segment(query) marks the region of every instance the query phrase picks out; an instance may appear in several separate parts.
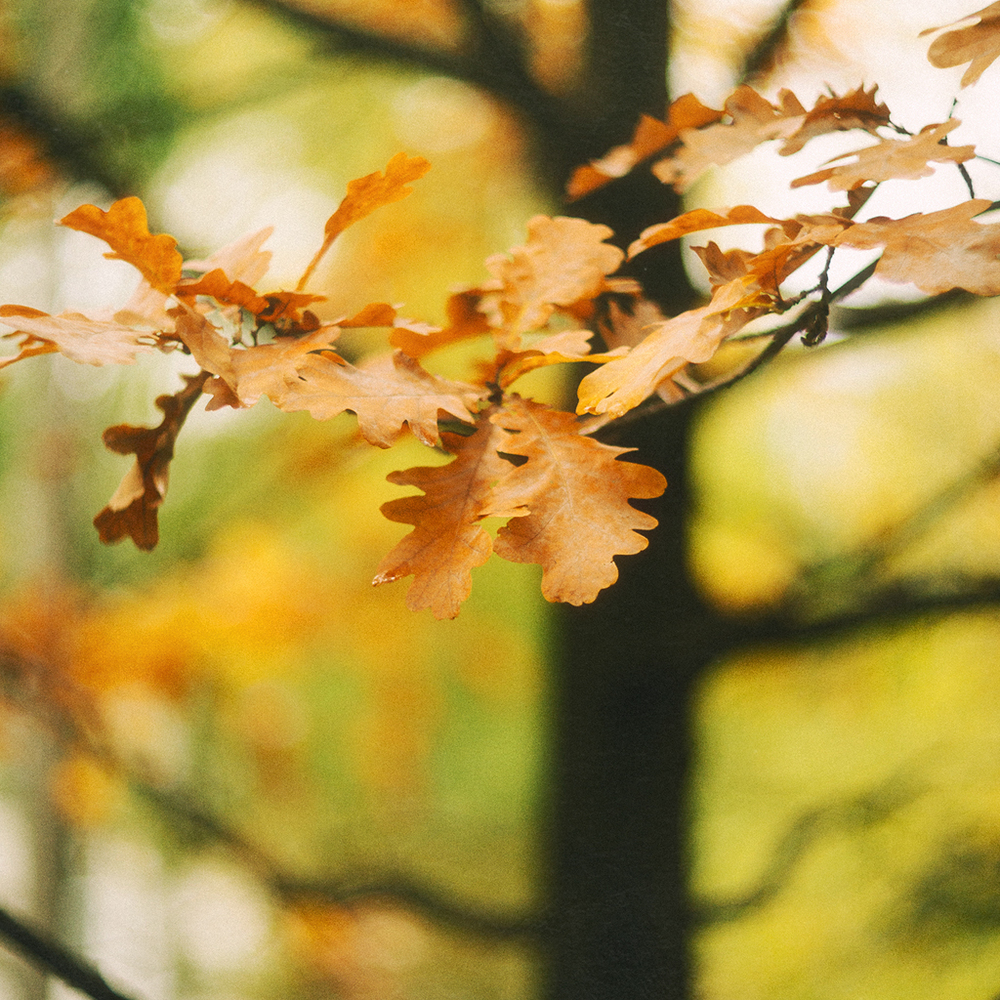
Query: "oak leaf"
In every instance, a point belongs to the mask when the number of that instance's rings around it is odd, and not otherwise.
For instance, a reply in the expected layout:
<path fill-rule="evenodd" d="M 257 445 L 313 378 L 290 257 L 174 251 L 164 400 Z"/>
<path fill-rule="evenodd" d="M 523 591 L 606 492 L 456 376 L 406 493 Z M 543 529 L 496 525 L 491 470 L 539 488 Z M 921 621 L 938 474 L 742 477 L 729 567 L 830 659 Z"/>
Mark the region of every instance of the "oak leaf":
<path fill-rule="evenodd" d="M 262 250 L 262 246 L 273 233 L 275 227 L 267 227 L 257 232 L 244 236 L 215 252 L 205 259 L 185 261 L 184 266 L 186 270 L 205 272 L 220 269 L 234 280 L 238 280 L 249 286 L 255 286 L 264 276 L 269 268 L 272 256 L 271 252 Z"/>
<path fill-rule="evenodd" d="M 1000 56 L 1000 2 L 996 2 L 952 24 L 920 31 L 920 37 L 951 27 L 955 29 L 941 35 L 932 42 L 928 51 L 928 59 L 936 68 L 949 68 L 970 62 L 961 80 L 961 87 L 965 87 L 978 81 L 983 72 Z M 973 18 L 978 18 L 977 23 L 958 28 L 953 27 Z"/>
<path fill-rule="evenodd" d="M 411 357 L 417 359 L 441 347 L 488 333 L 490 328 L 487 318 L 479 308 L 480 294 L 475 289 L 451 294 L 446 303 L 447 326 L 437 328 L 418 329 L 412 325 L 396 326 L 389 337 L 390 346 L 400 349 Z"/>
<path fill-rule="evenodd" d="M 974 157 L 975 149 L 973 145 L 952 147 L 943 143 L 945 136 L 961 123 L 958 119 L 950 119 L 943 123 L 927 126 L 918 134 L 903 140 L 885 139 L 873 145 L 835 157 L 829 162 L 855 156 L 855 162 L 829 167 L 792 181 L 791 188 L 826 182 L 831 190 L 854 190 L 869 182 L 880 182 L 892 179 L 916 179 L 931 175 L 934 171 L 929 161 L 961 163 Z"/>
<path fill-rule="evenodd" d="M 623 348 L 597 354 L 591 354 L 589 341 L 594 331 L 583 329 L 564 331 L 544 337 L 530 344 L 520 351 L 511 353 L 501 352 L 498 356 L 499 365 L 496 374 L 489 379 L 495 380 L 501 388 L 506 389 L 517 379 L 531 371 L 556 364 L 585 361 L 602 362 L 610 360 L 624 353 Z"/>
<path fill-rule="evenodd" d="M 146 210 L 140 199 L 133 196 L 116 201 L 106 212 L 95 206 L 87 204 L 79 207 L 60 220 L 61 224 L 75 230 L 84 232 L 102 239 L 113 249 L 105 257 L 124 260 L 136 267 L 153 288 L 170 295 L 181 277 L 182 257 L 176 248 L 176 240 L 167 234 L 153 235 L 149 232 Z"/>
<path fill-rule="evenodd" d="M 334 213 L 326 222 L 325 233 L 328 240 L 332 240 L 352 224 L 370 214 L 378 208 L 400 200 L 412 192 L 409 183 L 422 177 L 430 168 L 430 163 L 422 157 L 410 157 L 401 152 L 394 155 L 387 165 L 384 173 L 377 171 L 348 183 L 346 195 Z"/>
<path fill-rule="evenodd" d="M 739 277 L 716 289 L 707 305 L 686 312 L 655 325 L 643 340 L 626 354 L 610 361 L 586 376 L 580 383 L 577 413 L 607 414 L 615 418 L 634 408 L 655 392 L 660 385 L 678 374 L 691 362 L 703 362 L 712 357 L 723 340 L 731 336 L 753 319 L 768 311 L 768 302 L 751 276 Z"/>
<path fill-rule="evenodd" d="M 719 121 L 700 128 L 688 128 L 680 130 L 681 145 L 672 155 L 655 163 L 652 171 L 663 183 L 673 185 L 677 191 L 684 192 L 708 167 L 725 165 L 750 152 L 763 142 L 778 139 L 789 139 L 802 127 L 807 111 L 790 90 L 780 90 L 778 104 L 773 105 L 749 86 L 742 85 L 727 99 L 723 108 L 730 121 Z"/>
<path fill-rule="evenodd" d="M 209 373 L 203 372 L 196 376 L 184 376 L 186 387 L 175 394 L 158 396 L 155 403 L 165 415 L 156 428 L 117 425 L 106 429 L 103 436 L 104 443 L 111 450 L 123 455 L 134 454 L 137 459 L 122 480 L 107 506 L 93 519 L 101 541 L 109 544 L 130 536 L 140 550 L 152 550 L 158 542 L 158 510 L 166 495 L 170 462 L 173 456 L 175 442 L 188 414 L 200 395 Z"/>
<path fill-rule="evenodd" d="M 889 108 L 883 103 L 875 104 L 876 85 L 869 92 L 863 85 L 843 96 L 833 94 L 820 96 L 813 108 L 806 113 L 799 128 L 781 144 L 779 153 L 785 157 L 801 150 L 808 141 L 818 136 L 838 131 L 861 129 L 874 135 L 879 127 L 888 125 L 890 121 Z"/>
<path fill-rule="evenodd" d="M 770 223 L 777 223 L 779 220 L 766 215 L 752 205 L 740 205 L 730 209 L 721 209 L 717 211 L 702 208 L 691 210 L 665 223 L 656 224 L 645 229 L 640 235 L 628 248 L 629 259 L 650 248 L 664 242 L 671 241 L 698 231 L 735 225 Z"/>
<path fill-rule="evenodd" d="M 528 243 L 487 259 L 486 266 L 495 279 L 482 286 L 481 308 L 494 328 L 503 332 L 498 338 L 502 346 L 516 350 L 522 332 L 544 327 L 557 307 L 570 307 L 582 300 L 593 298 L 604 288 L 607 275 L 617 269 L 624 257 L 623 251 L 605 242 L 614 234 L 609 227 L 576 218 L 562 217 L 551 218 L 539 215 L 528 221 Z"/>
<path fill-rule="evenodd" d="M 177 297 L 184 299 L 194 299 L 200 296 L 212 298 L 220 305 L 234 305 L 246 310 L 255 316 L 262 313 L 270 307 L 267 299 L 260 295 L 250 286 L 239 280 L 229 280 L 222 268 L 214 268 L 197 279 L 180 280 L 176 290 Z"/>
<path fill-rule="evenodd" d="M 434 446 L 439 442 L 438 417 L 441 411 L 470 424 L 484 391 L 477 387 L 440 378 L 424 370 L 415 360 L 397 350 L 392 355 L 369 359 L 360 367 L 356 367 L 329 353 L 304 355 L 296 367 L 296 377 L 286 379 L 283 391 L 271 397 L 276 406 L 287 412 L 305 410 L 318 419 L 328 419 L 348 410 L 356 414 L 361 435 L 370 443 L 379 447 L 388 447 L 398 439 L 406 425 L 423 444 Z"/>
<path fill-rule="evenodd" d="M 75 362 L 100 366 L 108 364 L 133 364 L 137 353 L 151 350 L 152 338 L 151 331 L 113 321 L 92 319 L 77 313 L 69 312 L 54 316 L 26 306 L 4 305 L 0 307 L 0 320 L 15 329 L 8 337 L 23 335 L 28 337 L 18 355 L 0 360 L 0 368 L 28 356 L 58 351 Z"/>
<path fill-rule="evenodd" d="M 548 600 L 578 605 L 593 602 L 601 590 L 613 584 L 619 575 L 613 557 L 637 553 L 647 547 L 648 540 L 637 532 L 654 528 L 657 519 L 633 507 L 629 500 L 660 497 L 667 485 L 664 476 L 653 468 L 616 459 L 633 449 L 608 446 L 582 434 L 574 416 L 514 395 L 489 419 L 510 434 L 503 452 L 528 459 L 499 479 L 489 498 L 489 512 L 505 516 L 512 509 L 528 509 L 527 515 L 514 518 L 499 530 L 493 547 L 496 554 L 511 561 L 541 564 L 543 596 Z"/>
<path fill-rule="evenodd" d="M 602 157 L 576 169 L 567 186 L 567 195 L 571 200 L 579 198 L 628 173 L 640 162 L 664 149 L 677 140 L 682 129 L 697 128 L 719 120 L 724 112 L 707 107 L 691 94 L 686 94 L 674 101 L 669 108 L 664 123 L 647 115 L 642 115 L 630 142 L 612 149 Z"/>
<path fill-rule="evenodd" d="M 438 619 L 454 618 L 471 591 L 471 570 L 487 561 L 492 551 L 492 539 L 481 523 L 488 511 L 498 511 L 501 516 L 519 516 L 525 512 L 517 502 L 502 513 L 492 495 L 493 485 L 515 467 L 498 454 L 505 449 L 509 435 L 482 415 L 475 433 L 468 437 L 447 433 L 441 435 L 442 446 L 456 457 L 445 466 L 419 467 L 391 473 L 387 479 L 393 484 L 418 487 L 424 495 L 403 497 L 382 505 L 381 511 L 389 520 L 413 525 L 415 529 L 405 536 L 379 564 L 373 583 L 379 585 L 411 575 L 415 576 L 405 601 L 411 610 L 429 609 Z"/>
<path fill-rule="evenodd" d="M 927 214 L 917 213 L 898 220 L 879 217 L 852 226 L 830 240 L 831 245 L 869 249 L 885 247 L 875 271 L 876 275 L 893 282 L 911 282 L 927 294 L 940 294 L 955 288 L 962 288 L 975 294 L 990 296 L 1000 293 L 1000 225 L 976 223 L 972 218 L 990 208 L 992 203 L 985 199 L 974 199 L 941 211 Z"/>

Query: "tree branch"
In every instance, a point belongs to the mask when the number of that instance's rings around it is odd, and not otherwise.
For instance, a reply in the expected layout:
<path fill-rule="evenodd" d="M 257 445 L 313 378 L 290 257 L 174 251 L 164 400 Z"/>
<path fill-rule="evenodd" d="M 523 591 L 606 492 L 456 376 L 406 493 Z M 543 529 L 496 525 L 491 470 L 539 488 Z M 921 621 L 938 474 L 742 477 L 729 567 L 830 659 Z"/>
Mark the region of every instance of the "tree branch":
<path fill-rule="evenodd" d="M 788 42 L 791 28 L 796 13 L 808 4 L 811 0 L 787 0 L 758 41 L 745 55 L 738 79 L 742 83 L 750 83 L 765 76 L 773 70 L 782 50 Z"/>
<path fill-rule="evenodd" d="M 95 967 L 5 909 L 0 908 L 0 936 L 15 950 L 34 965 L 95 1000 L 131 1000 L 131 998 L 110 986 Z"/>
<path fill-rule="evenodd" d="M 0 695 L 20 709 L 30 713 L 64 742 L 73 745 L 97 760 L 110 772 L 121 777 L 133 792 L 198 835 L 225 848 L 251 871 L 283 905 L 307 901 L 343 906 L 377 899 L 416 913 L 432 923 L 475 936 L 496 940 L 529 941 L 540 938 L 544 922 L 542 915 L 527 913 L 505 914 L 462 901 L 402 873 L 391 871 L 353 873 L 337 879 L 300 878 L 288 874 L 279 862 L 185 794 L 165 791 L 137 776 L 116 754 L 102 737 L 82 690 L 68 681 L 58 667 L 41 660 L 28 660 L 18 651 L 0 648 Z M 58 685 L 61 697 L 52 695 Z"/>
<path fill-rule="evenodd" d="M 896 777 L 881 786 L 862 795 L 816 808 L 800 815 L 779 839 L 764 872 L 753 887 L 743 893 L 727 899 L 701 900 L 692 904 L 692 917 L 696 926 L 735 921 L 766 906 L 787 887 L 797 867 L 812 846 L 823 837 L 836 832 L 867 828 L 888 818 L 897 810 L 915 800 L 920 793 L 916 788 L 905 785 Z"/>
<path fill-rule="evenodd" d="M 225 847 L 255 873 L 279 901 L 285 904 L 308 902 L 344 906 L 375 900 L 393 904 L 413 912 L 435 924 L 468 934 L 495 940 L 526 941 L 539 939 L 544 922 L 540 916 L 531 914 L 502 914 L 458 900 L 409 876 L 390 871 L 373 874 L 360 873 L 336 879 L 310 879 L 291 876 L 267 853 L 185 796 L 161 790 L 133 778 L 130 783 L 133 790 L 161 810 L 179 819 L 199 834 Z"/>

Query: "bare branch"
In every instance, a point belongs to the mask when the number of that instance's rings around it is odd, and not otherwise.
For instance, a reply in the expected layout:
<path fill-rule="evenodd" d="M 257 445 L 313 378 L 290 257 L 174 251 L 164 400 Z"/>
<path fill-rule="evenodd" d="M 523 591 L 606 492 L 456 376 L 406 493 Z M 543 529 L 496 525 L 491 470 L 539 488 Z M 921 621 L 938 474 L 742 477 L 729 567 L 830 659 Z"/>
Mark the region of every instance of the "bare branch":
<path fill-rule="evenodd" d="M 812 846 L 824 837 L 835 833 L 865 829 L 887 819 L 897 810 L 915 800 L 920 792 L 896 777 L 884 784 L 862 795 L 816 808 L 800 815 L 778 840 L 767 866 L 755 885 L 743 893 L 728 899 L 703 900 L 692 903 L 692 918 L 696 926 L 735 921 L 766 906 L 788 886 L 796 869 Z"/>
<path fill-rule="evenodd" d="M 789 39 L 790 31 L 796 13 L 808 4 L 811 0 L 787 0 L 783 6 L 754 46 L 745 55 L 739 77 L 740 83 L 749 83 L 767 75 L 774 67 Z"/>
<path fill-rule="evenodd" d="M 131 998 L 110 986 L 94 966 L 5 909 L 0 908 L 0 938 L 31 963 L 45 972 L 56 977 L 94 1000 L 131 1000 Z"/>

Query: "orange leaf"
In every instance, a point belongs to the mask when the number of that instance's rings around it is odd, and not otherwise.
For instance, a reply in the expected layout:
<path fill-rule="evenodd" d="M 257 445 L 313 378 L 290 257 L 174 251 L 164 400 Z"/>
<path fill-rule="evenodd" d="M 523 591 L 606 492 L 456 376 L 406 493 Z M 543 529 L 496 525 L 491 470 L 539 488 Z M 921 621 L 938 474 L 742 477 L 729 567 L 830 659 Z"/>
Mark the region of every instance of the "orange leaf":
<path fill-rule="evenodd" d="M 948 68 L 970 62 L 969 66 L 962 77 L 961 84 L 963 88 L 978 81 L 983 72 L 1000 56 L 1000 2 L 996 2 L 954 23 L 959 24 L 972 18 L 979 18 L 977 23 L 950 31 L 938 37 L 931 45 L 928 52 L 928 60 L 937 68 Z M 941 26 L 920 32 L 921 37 L 954 25 Z"/>
<path fill-rule="evenodd" d="M 676 239 L 694 232 L 721 227 L 746 224 L 775 223 L 780 221 L 764 214 L 751 205 L 741 205 L 731 209 L 720 209 L 722 213 L 700 208 L 685 213 L 666 223 L 657 224 L 646 228 L 628 248 L 628 257 L 631 258 L 655 245 Z"/>
<path fill-rule="evenodd" d="M 486 318 L 478 308 L 480 298 L 479 293 L 472 291 L 453 293 L 448 299 L 446 307 L 448 325 L 443 328 L 435 328 L 423 330 L 410 326 L 397 326 L 389 336 L 390 345 L 401 350 L 413 358 L 419 358 L 442 346 L 488 333 L 490 328 Z"/>
<path fill-rule="evenodd" d="M 704 362 L 713 356 L 720 343 L 767 310 L 760 307 L 759 288 L 750 276 L 735 279 L 717 288 L 710 303 L 700 308 L 691 310 L 653 326 L 651 332 L 625 355 L 612 360 L 586 376 L 580 383 L 578 413 L 606 414 L 615 418 L 634 408 L 655 392 L 662 383 L 678 374 L 690 362 Z"/>
<path fill-rule="evenodd" d="M 384 175 L 377 171 L 348 183 L 346 195 L 334 213 L 327 221 L 325 228 L 326 239 L 329 243 L 353 223 L 365 217 L 378 208 L 400 200 L 408 195 L 412 189 L 406 185 L 423 176 L 430 168 L 429 162 L 421 157 L 409 157 L 403 152 L 396 154 L 387 164 Z"/>
<path fill-rule="evenodd" d="M 528 243 L 511 250 L 509 254 L 494 255 L 485 262 L 495 280 L 483 285 L 481 308 L 496 329 L 505 331 L 502 345 L 516 350 L 521 332 L 544 327 L 558 306 L 570 307 L 582 300 L 594 298 L 604 287 L 606 276 L 618 268 L 624 257 L 623 251 L 604 242 L 613 235 L 611 228 L 576 218 L 562 217 L 551 218 L 539 215 L 528 221 Z"/>
<path fill-rule="evenodd" d="M 875 104 L 876 85 L 868 92 L 862 85 L 855 90 L 840 97 L 836 95 L 820 96 L 812 109 L 807 112 L 800 127 L 784 141 L 779 151 L 783 157 L 798 152 L 812 138 L 833 132 L 861 129 L 876 135 L 876 129 L 889 124 L 890 116 L 889 110 L 885 104 Z"/>
<path fill-rule="evenodd" d="M 928 161 L 961 163 L 975 156 L 974 145 L 951 147 L 942 142 L 945 136 L 961 123 L 958 119 L 950 119 L 944 123 L 926 126 L 920 133 L 904 140 L 887 139 L 871 146 L 835 157 L 830 162 L 848 157 L 856 157 L 856 162 L 830 167 L 792 181 L 791 188 L 826 182 L 831 190 L 854 190 L 869 182 L 877 183 L 892 179 L 915 179 L 931 175 L 935 171 Z"/>
<path fill-rule="evenodd" d="M 161 424 L 154 428 L 119 425 L 107 428 L 103 436 L 105 446 L 120 454 L 136 454 L 136 460 L 107 505 L 93 520 L 102 542 L 113 543 L 129 536 L 141 550 L 152 550 L 158 542 L 158 511 L 167 491 L 169 466 L 177 436 L 188 414 L 200 395 L 209 373 L 203 372 L 196 376 L 184 376 L 186 387 L 175 394 L 158 396 L 155 404 L 165 413 Z"/>
<path fill-rule="evenodd" d="M 108 364 L 133 364 L 137 353 L 151 350 L 152 332 L 112 321 L 94 320 L 80 314 L 68 312 L 55 317 L 30 307 L 3 304 L 0 308 L 0 319 L 17 329 L 7 336 L 27 335 L 30 339 L 18 355 L 0 362 L 1 367 L 27 356 L 57 351 L 74 361 L 97 366 Z M 40 341 L 50 346 L 42 348 L 36 344 Z"/>
<path fill-rule="evenodd" d="M 236 305 L 257 316 L 269 308 L 268 300 L 257 294 L 253 288 L 238 280 L 230 281 L 221 268 L 215 268 L 196 280 L 182 280 L 175 291 L 179 298 L 194 298 L 198 296 L 204 296 L 212 298 L 221 305 Z"/>
<path fill-rule="evenodd" d="M 724 108 L 730 122 L 715 122 L 703 128 L 684 128 L 680 133 L 681 145 L 672 155 L 654 164 L 653 172 L 663 183 L 672 184 L 677 191 L 685 191 L 709 166 L 726 164 L 750 152 L 763 142 L 778 139 L 789 139 L 802 127 L 807 111 L 790 91 L 782 90 L 779 95 L 779 105 L 773 105 L 750 87 L 743 84 L 727 99 Z"/>
<path fill-rule="evenodd" d="M 124 260 L 136 267 L 153 288 L 168 294 L 172 293 L 176 284 L 181 279 L 182 258 L 176 247 L 176 240 L 167 234 L 151 235 L 148 228 L 146 211 L 141 200 L 133 196 L 115 202 L 106 212 L 90 204 L 81 206 L 60 220 L 62 225 L 101 238 L 113 249 L 105 257 Z"/>
<path fill-rule="evenodd" d="M 666 487 L 666 480 L 655 468 L 616 460 L 631 449 L 608 446 L 580 433 L 580 425 L 572 415 L 514 396 L 490 420 L 510 433 L 503 452 L 528 458 L 499 480 L 490 498 L 490 512 L 506 516 L 510 509 L 527 508 L 531 513 L 511 521 L 498 532 L 493 551 L 509 561 L 537 563 L 543 567 L 542 592 L 545 599 L 577 605 L 592 602 L 600 591 L 614 583 L 619 575 L 613 557 L 643 551 L 649 541 L 637 531 L 653 529 L 657 519 L 630 506 L 629 499 L 659 497 Z"/>
<path fill-rule="evenodd" d="M 483 417 L 475 433 L 468 437 L 445 433 L 441 435 L 443 446 L 457 457 L 446 466 L 419 467 L 390 474 L 388 480 L 394 484 L 417 486 L 424 495 L 399 498 L 383 505 L 380 510 L 390 520 L 414 525 L 414 530 L 404 537 L 380 563 L 373 583 L 377 585 L 413 575 L 415 579 L 407 595 L 407 606 L 412 610 L 429 609 L 439 619 L 455 617 L 471 590 L 471 569 L 486 562 L 492 551 L 492 539 L 480 524 L 488 509 L 498 509 L 491 497 L 492 485 L 515 468 L 497 453 L 505 449 L 509 435 Z M 522 512 L 516 505 L 498 516 L 519 516 Z"/>
<path fill-rule="evenodd" d="M 985 225 L 973 221 L 973 217 L 989 208 L 991 204 L 987 199 L 974 199 L 942 211 L 926 214 L 917 213 L 899 220 L 876 218 L 849 227 L 829 242 L 833 245 L 869 249 L 881 246 L 885 248 L 875 273 L 891 282 L 911 282 L 928 294 L 940 294 L 955 288 L 961 288 L 979 295 L 1000 295 L 1000 271 L 996 265 L 1000 255 L 1000 224 Z"/>
<path fill-rule="evenodd" d="M 483 393 L 477 387 L 443 379 L 428 373 L 413 359 L 398 351 L 392 355 L 371 359 L 361 367 L 355 367 L 334 356 L 313 353 L 304 356 L 296 368 L 297 378 L 286 380 L 284 390 L 271 400 L 285 412 L 305 410 L 318 419 L 329 419 L 347 410 L 356 413 L 361 433 L 368 442 L 379 447 L 388 447 L 397 440 L 407 425 L 419 440 L 431 447 L 439 442 L 438 417 L 441 410 L 464 422 L 474 422 L 473 412 Z"/>
<path fill-rule="evenodd" d="M 674 101 L 668 110 L 666 122 L 662 122 L 647 115 L 642 115 L 630 143 L 615 147 L 602 157 L 576 169 L 567 186 L 567 195 L 570 200 L 579 198 L 628 173 L 641 161 L 667 147 L 677 139 L 681 129 L 696 128 L 719 120 L 724 112 L 705 107 L 693 94 L 686 94 Z"/>

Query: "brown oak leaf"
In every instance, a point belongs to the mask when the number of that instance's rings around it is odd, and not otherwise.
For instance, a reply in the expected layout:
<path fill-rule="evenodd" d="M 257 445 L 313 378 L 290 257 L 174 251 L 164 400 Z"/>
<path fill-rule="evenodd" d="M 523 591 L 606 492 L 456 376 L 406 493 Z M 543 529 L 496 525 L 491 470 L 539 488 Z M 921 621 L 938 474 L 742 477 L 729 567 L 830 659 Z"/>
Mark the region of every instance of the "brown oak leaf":
<path fill-rule="evenodd" d="M 262 313 L 270 307 L 267 299 L 260 295 L 250 286 L 239 280 L 230 280 L 221 268 L 214 268 L 197 279 L 180 280 L 175 293 L 182 299 L 194 299 L 200 296 L 210 297 L 220 305 L 235 305 L 255 315 Z"/>
<path fill-rule="evenodd" d="M 776 139 L 790 139 L 802 126 L 807 111 L 789 90 L 779 91 L 779 104 L 773 105 L 749 86 L 742 85 L 727 99 L 723 108 L 730 121 L 720 121 L 701 128 L 682 128 L 679 137 L 682 143 L 673 154 L 655 163 L 652 171 L 663 183 L 673 185 L 678 192 L 684 191 L 710 166 L 727 164 L 751 151 L 764 142 Z"/>
<path fill-rule="evenodd" d="M 487 259 L 486 266 L 496 279 L 483 285 L 481 307 L 494 328 L 504 333 L 498 338 L 504 347 L 517 350 L 521 333 L 544 327 L 557 307 L 570 307 L 582 300 L 592 298 L 602 290 L 607 276 L 619 267 L 624 257 L 623 251 L 605 242 L 614 234 L 609 227 L 576 218 L 539 216 L 528 221 L 528 243 Z"/>
<path fill-rule="evenodd" d="M 450 294 L 446 304 L 447 326 L 440 328 L 417 328 L 412 325 L 396 326 L 389 337 L 390 346 L 400 349 L 411 357 L 418 359 L 438 348 L 460 341 L 484 335 L 491 331 L 486 316 L 479 310 L 480 294 L 475 290 Z"/>
<path fill-rule="evenodd" d="M 370 214 L 378 208 L 398 201 L 410 194 L 412 189 L 407 185 L 423 176 L 430 168 L 430 163 L 422 157 L 411 157 L 401 152 L 394 155 L 387 165 L 384 173 L 377 171 L 348 183 L 346 195 L 334 213 L 326 222 L 325 233 L 328 240 L 332 240 L 352 224 Z"/>
<path fill-rule="evenodd" d="M 996 2 L 952 24 L 924 30 L 920 33 L 921 37 L 950 27 L 955 29 L 941 35 L 932 42 L 928 51 L 928 59 L 936 68 L 949 68 L 969 62 L 960 84 L 963 88 L 978 81 L 983 72 L 1000 56 L 1000 2 Z M 978 18 L 977 23 L 958 28 L 953 27 L 973 18 Z"/>
<path fill-rule="evenodd" d="M 152 550 L 158 542 L 158 510 L 166 495 L 170 462 L 173 456 L 176 439 L 208 376 L 207 371 L 195 376 L 184 376 L 186 387 L 175 394 L 158 396 L 156 404 L 164 414 L 163 420 L 155 429 L 120 424 L 106 429 L 102 438 L 107 448 L 120 454 L 134 454 L 136 459 L 105 508 L 93 519 L 102 542 L 111 544 L 129 536 L 140 550 Z"/>
<path fill-rule="evenodd" d="M 629 144 L 615 147 L 602 157 L 576 169 L 567 186 L 567 197 L 572 200 L 579 198 L 628 173 L 641 161 L 661 151 L 676 141 L 682 129 L 697 128 L 718 121 L 724 112 L 706 107 L 692 94 L 686 94 L 674 101 L 668 109 L 666 120 L 662 122 L 648 115 L 642 115 Z"/>
<path fill-rule="evenodd" d="M 368 442 L 379 447 L 389 447 L 399 438 L 406 425 L 423 444 L 434 446 L 439 442 L 438 418 L 440 410 L 470 424 L 484 391 L 477 387 L 440 378 L 424 370 L 415 360 L 397 350 L 392 355 L 373 358 L 356 367 L 329 353 L 304 355 L 296 367 L 296 377 L 286 379 L 283 391 L 270 397 L 277 407 L 288 412 L 305 410 L 318 419 L 329 419 L 347 410 L 356 413 L 360 432 Z"/>
<path fill-rule="evenodd" d="M 184 266 L 188 270 L 205 272 L 220 269 L 235 281 L 240 281 L 249 286 L 256 286 L 268 270 L 272 256 L 271 252 L 260 249 L 272 234 L 275 227 L 267 227 L 257 232 L 244 236 L 223 248 L 213 253 L 207 259 L 185 261 Z"/>
<path fill-rule="evenodd" d="M 0 307 L 0 320 L 15 329 L 8 337 L 23 335 L 28 337 L 18 355 L 0 360 L 0 368 L 29 356 L 57 351 L 74 361 L 97 366 L 108 364 L 133 364 L 137 353 L 151 350 L 153 336 L 150 330 L 112 321 L 91 319 L 78 313 L 69 312 L 54 316 L 26 306 L 4 305 Z"/>
<path fill-rule="evenodd" d="M 167 234 L 153 235 L 149 232 L 145 207 L 139 198 L 133 196 L 116 201 L 106 212 L 95 206 L 87 204 L 79 207 L 60 220 L 61 224 L 75 230 L 84 232 L 104 240 L 113 250 L 105 257 L 124 260 L 136 267 L 153 288 L 170 295 L 181 277 L 182 257 L 176 248 L 176 240 Z"/>
<path fill-rule="evenodd" d="M 752 205 L 740 205 L 730 209 L 721 209 L 717 211 L 702 208 L 691 210 L 665 223 L 656 224 L 645 229 L 640 235 L 628 248 L 629 259 L 646 250 L 661 243 L 673 240 L 697 231 L 736 225 L 770 223 L 776 223 L 780 221 L 766 215 Z"/>
<path fill-rule="evenodd" d="M 381 511 L 389 520 L 413 525 L 415 529 L 405 536 L 379 564 L 373 583 L 379 585 L 411 575 L 415 576 L 406 600 L 410 610 L 429 609 L 439 619 L 454 618 L 471 591 L 471 569 L 486 562 L 492 551 L 492 539 L 481 523 L 488 511 L 500 511 L 492 495 L 493 486 L 515 467 L 498 454 L 505 449 L 509 435 L 487 419 L 488 411 L 481 415 L 476 432 L 468 437 L 447 433 L 441 434 L 442 445 L 456 457 L 449 464 L 433 467 L 419 467 L 392 473 L 387 478 L 393 484 L 418 487 L 424 494 L 404 497 L 382 504 Z M 517 517 L 525 513 L 516 502 L 497 516 Z"/>
<path fill-rule="evenodd" d="M 781 144 L 779 153 L 785 157 L 801 150 L 808 141 L 818 136 L 840 131 L 859 129 L 875 134 L 878 128 L 889 124 L 890 116 L 888 107 L 883 103 L 875 104 L 876 85 L 869 91 L 862 86 L 840 97 L 834 94 L 820 96 L 813 108 L 807 112 L 799 128 Z"/>
<path fill-rule="evenodd" d="M 887 280 L 897 282 L 911 282 L 927 294 L 940 294 L 955 288 L 962 288 L 975 294 L 990 296 L 1000 294 L 1000 225 L 976 223 L 972 218 L 992 206 L 987 199 L 974 199 L 941 211 L 927 214 L 917 213 L 898 220 L 879 217 L 852 226 L 830 240 L 831 245 L 869 249 L 885 247 L 874 273 Z"/>
<path fill-rule="evenodd" d="M 527 509 L 529 514 L 513 519 L 498 532 L 494 545 L 495 554 L 511 561 L 541 564 L 543 570 L 542 593 L 547 600 L 577 605 L 593 602 L 601 590 L 613 584 L 619 575 L 613 557 L 636 553 L 647 547 L 648 540 L 637 532 L 656 527 L 656 519 L 632 506 L 629 500 L 660 497 L 667 485 L 663 475 L 651 467 L 616 460 L 632 449 L 608 446 L 580 433 L 580 424 L 572 415 L 514 395 L 489 419 L 510 434 L 503 452 L 528 459 L 499 479 L 489 498 L 489 512 L 506 516 L 511 509 Z"/>
<path fill-rule="evenodd" d="M 587 375 L 580 383 L 577 413 L 607 414 L 615 418 L 634 408 L 655 392 L 661 384 L 677 375 L 691 362 L 704 362 L 713 356 L 720 343 L 767 310 L 768 306 L 752 276 L 737 277 L 716 289 L 710 302 L 705 306 L 691 310 L 653 326 L 645 338 L 625 355 L 612 360 Z"/>
<path fill-rule="evenodd" d="M 855 162 L 829 167 L 792 181 L 791 188 L 826 182 L 831 190 L 854 190 L 869 182 L 880 182 L 892 179 L 916 179 L 931 175 L 934 171 L 929 161 L 961 163 L 974 157 L 975 149 L 973 145 L 954 147 L 941 143 L 945 136 L 961 123 L 958 119 L 950 119 L 943 123 L 927 126 L 919 133 L 904 140 L 885 139 L 876 144 L 832 158 L 829 162 L 855 156 Z"/>

